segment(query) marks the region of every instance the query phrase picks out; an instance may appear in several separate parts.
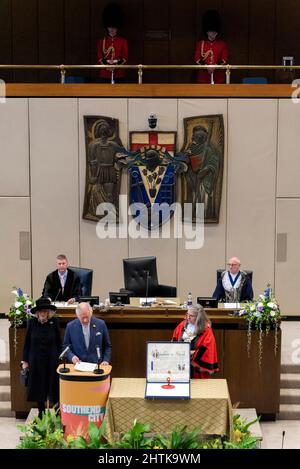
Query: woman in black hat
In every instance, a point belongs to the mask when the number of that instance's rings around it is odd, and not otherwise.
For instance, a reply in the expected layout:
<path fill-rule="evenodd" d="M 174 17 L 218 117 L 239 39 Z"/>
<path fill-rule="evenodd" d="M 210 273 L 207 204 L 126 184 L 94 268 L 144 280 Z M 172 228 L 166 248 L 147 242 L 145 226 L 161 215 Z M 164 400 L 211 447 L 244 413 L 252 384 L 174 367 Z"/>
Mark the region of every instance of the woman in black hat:
<path fill-rule="evenodd" d="M 127 63 L 128 59 L 128 44 L 126 39 L 118 35 L 119 30 L 123 24 L 123 12 L 118 4 L 113 3 L 106 6 L 103 12 L 103 21 L 106 32 L 105 37 L 98 41 L 97 50 L 98 63 L 102 65 L 123 65 Z M 120 69 L 100 69 L 100 78 L 102 82 L 107 82 L 111 83 L 123 81 L 125 74 L 124 70 Z"/>
<path fill-rule="evenodd" d="M 61 340 L 57 318 L 53 317 L 57 307 L 51 304 L 49 298 L 41 298 L 36 301 L 36 306 L 31 309 L 32 317 L 28 322 L 23 353 L 22 369 L 29 367 L 29 375 L 27 401 L 37 401 L 40 419 L 45 409 L 45 401 L 49 400 L 52 404 L 56 404 L 59 400 L 58 381 L 58 376 L 56 372 L 59 362 L 58 358 L 61 350 Z"/>
<path fill-rule="evenodd" d="M 224 65 L 228 63 L 228 49 L 226 43 L 222 40 L 218 39 L 221 31 L 221 20 L 219 14 L 216 10 L 207 10 L 204 14 L 202 20 L 202 28 L 205 39 L 198 42 L 196 46 L 195 55 L 195 62 L 199 65 Z M 197 75 L 197 83 L 212 84 L 225 83 L 225 74 L 224 70 L 209 68 L 211 69 L 200 69 Z"/>

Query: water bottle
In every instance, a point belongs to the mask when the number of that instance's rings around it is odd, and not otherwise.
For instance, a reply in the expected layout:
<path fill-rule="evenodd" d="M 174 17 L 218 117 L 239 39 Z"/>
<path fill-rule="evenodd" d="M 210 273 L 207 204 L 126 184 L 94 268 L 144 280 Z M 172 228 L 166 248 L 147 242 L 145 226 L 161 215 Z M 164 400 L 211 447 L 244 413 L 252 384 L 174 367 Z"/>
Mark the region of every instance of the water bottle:
<path fill-rule="evenodd" d="M 188 307 L 192 306 L 193 302 L 192 296 L 191 292 L 190 292 L 187 297 L 187 307 L 190 308 Z"/>

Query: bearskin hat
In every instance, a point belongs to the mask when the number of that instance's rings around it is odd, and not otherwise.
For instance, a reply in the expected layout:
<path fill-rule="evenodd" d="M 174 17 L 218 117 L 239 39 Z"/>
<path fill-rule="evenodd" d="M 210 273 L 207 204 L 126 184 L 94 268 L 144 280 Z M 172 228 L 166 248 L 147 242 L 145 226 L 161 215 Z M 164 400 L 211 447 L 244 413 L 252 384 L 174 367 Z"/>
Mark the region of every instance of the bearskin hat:
<path fill-rule="evenodd" d="M 221 31 L 221 19 L 219 14 L 218 11 L 214 10 L 208 10 L 203 14 L 202 21 L 202 30 L 205 35 L 209 31 L 214 31 L 218 33 L 218 35 Z"/>
<path fill-rule="evenodd" d="M 124 20 L 124 15 L 123 11 L 120 6 L 116 3 L 110 3 L 104 8 L 103 13 L 103 21 L 105 28 L 111 27 L 115 27 L 119 29 L 123 26 Z"/>

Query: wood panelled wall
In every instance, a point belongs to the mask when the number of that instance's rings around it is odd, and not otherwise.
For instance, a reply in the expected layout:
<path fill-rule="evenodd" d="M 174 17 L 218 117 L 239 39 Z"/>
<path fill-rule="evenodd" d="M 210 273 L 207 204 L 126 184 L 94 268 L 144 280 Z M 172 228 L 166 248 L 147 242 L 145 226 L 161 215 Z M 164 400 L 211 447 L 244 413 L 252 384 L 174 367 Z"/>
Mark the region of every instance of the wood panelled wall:
<path fill-rule="evenodd" d="M 125 26 L 122 33 L 129 41 L 131 64 L 184 64 L 193 63 L 194 48 L 200 32 L 201 16 L 207 8 L 217 8 L 222 15 L 224 37 L 230 48 L 230 64 L 281 64 L 282 55 L 294 55 L 296 65 L 300 63 L 300 43 L 298 39 L 300 27 L 300 0 L 217 0 L 118 0 L 123 5 L 126 15 Z M 93 64 L 96 60 L 96 40 L 103 35 L 102 11 L 108 0 L 0 0 L 0 64 Z M 55 82 L 58 78 L 57 72 L 5 71 L 0 74 L 8 82 Z M 171 72 L 145 72 L 144 82 L 194 82 L 194 73 L 189 71 L 173 71 Z M 89 81 L 96 81 L 97 74 L 88 71 L 80 73 Z M 136 72 L 130 71 L 126 74 L 128 82 L 137 82 Z M 276 81 L 276 75 L 262 71 L 258 74 L 267 76 L 270 81 Z M 240 82 L 242 74 L 235 71 L 232 82 Z"/>

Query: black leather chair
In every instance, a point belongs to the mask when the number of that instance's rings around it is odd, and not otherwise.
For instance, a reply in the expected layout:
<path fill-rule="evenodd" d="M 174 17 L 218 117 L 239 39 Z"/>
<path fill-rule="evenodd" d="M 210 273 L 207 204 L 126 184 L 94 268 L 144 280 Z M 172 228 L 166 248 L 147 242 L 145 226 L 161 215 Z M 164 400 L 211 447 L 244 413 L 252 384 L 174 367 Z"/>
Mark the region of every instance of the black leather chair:
<path fill-rule="evenodd" d="M 85 297 L 91 295 L 92 289 L 93 271 L 94 270 L 85 268 L 73 267 L 68 267 L 72 270 L 79 276 L 81 285 L 81 295 L 79 295 Z"/>
<path fill-rule="evenodd" d="M 147 276 L 148 278 L 148 297 L 176 297 L 177 291 L 176 287 L 159 284 L 157 276 L 156 257 L 151 256 L 149 257 L 144 257 L 123 259 L 124 279 L 125 289 L 120 289 L 120 292 L 127 292 L 130 296 L 141 297 L 146 297 L 147 283 Z"/>
<path fill-rule="evenodd" d="M 253 272 L 252 270 L 246 270 L 242 269 L 248 276 L 250 280 L 252 286 L 252 282 Z M 217 283 L 220 278 L 222 273 L 223 272 L 225 272 L 223 271 L 227 269 L 217 269 Z"/>

